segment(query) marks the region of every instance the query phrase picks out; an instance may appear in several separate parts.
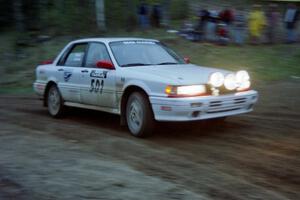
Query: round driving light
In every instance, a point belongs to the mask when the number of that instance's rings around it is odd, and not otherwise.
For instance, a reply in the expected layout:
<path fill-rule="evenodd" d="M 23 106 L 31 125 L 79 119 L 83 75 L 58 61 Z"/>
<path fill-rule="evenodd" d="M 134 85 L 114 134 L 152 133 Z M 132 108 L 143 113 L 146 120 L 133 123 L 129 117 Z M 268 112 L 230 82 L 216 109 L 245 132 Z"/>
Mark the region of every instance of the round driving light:
<path fill-rule="evenodd" d="M 238 71 L 236 74 L 236 80 L 238 88 L 236 89 L 239 91 L 241 91 L 249 89 L 251 85 L 249 73 L 248 75 L 248 72 L 243 70 L 244 71 Z"/>
<path fill-rule="evenodd" d="M 229 90 L 233 90 L 237 88 L 236 76 L 233 74 L 229 74 L 225 77 L 224 84 L 225 88 Z"/>
<path fill-rule="evenodd" d="M 236 81 L 239 83 L 243 83 L 249 81 L 250 77 L 248 73 L 249 72 L 242 70 L 244 71 L 238 71 L 236 74 Z"/>
<path fill-rule="evenodd" d="M 216 72 L 212 74 L 211 75 L 209 81 L 210 84 L 214 87 L 221 87 L 223 85 L 224 81 L 224 75 L 220 72 Z"/>

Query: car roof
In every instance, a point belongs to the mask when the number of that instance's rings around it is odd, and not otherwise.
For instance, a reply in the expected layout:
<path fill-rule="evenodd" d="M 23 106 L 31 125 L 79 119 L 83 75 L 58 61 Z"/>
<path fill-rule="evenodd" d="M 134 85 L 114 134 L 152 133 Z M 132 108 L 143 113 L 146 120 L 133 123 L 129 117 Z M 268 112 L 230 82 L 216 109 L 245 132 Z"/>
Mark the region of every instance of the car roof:
<path fill-rule="evenodd" d="M 112 42 L 129 41 L 133 41 L 140 40 L 147 41 L 158 42 L 158 40 L 142 38 L 123 37 L 110 37 L 106 38 L 89 38 L 81 39 L 73 41 L 72 42 L 72 43 L 85 42 L 101 42 L 108 43 Z"/>

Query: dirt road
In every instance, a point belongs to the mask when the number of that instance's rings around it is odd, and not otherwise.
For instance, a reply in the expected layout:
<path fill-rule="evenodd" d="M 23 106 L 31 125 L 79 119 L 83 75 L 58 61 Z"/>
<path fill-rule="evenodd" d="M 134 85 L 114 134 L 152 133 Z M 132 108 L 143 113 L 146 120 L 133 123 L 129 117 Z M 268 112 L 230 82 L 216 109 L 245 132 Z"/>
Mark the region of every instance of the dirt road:
<path fill-rule="evenodd" d="M 99 112 L 72 109 L 66 117 L 60 120 L 50 118 L 39 100 L 34 96 L 0 96 L 0 199 L 36 199 L 40 200 L 49 199 L 135 199 L 139 200 L 148 199 L 232 199 L 259 199 L 268 200 L 300 199 L 300 81 L 274 83 L 267 86 L 259 86 L 260 99 L 255 111 L 249 114 L 228 118 L 225 123 L 214 123 L 206 122 L 195 124 L 161 124 L 155 136 L 144 140 L 135 138 L 129 135 L 127 130 L 119 126 L 119 117 Z"/>

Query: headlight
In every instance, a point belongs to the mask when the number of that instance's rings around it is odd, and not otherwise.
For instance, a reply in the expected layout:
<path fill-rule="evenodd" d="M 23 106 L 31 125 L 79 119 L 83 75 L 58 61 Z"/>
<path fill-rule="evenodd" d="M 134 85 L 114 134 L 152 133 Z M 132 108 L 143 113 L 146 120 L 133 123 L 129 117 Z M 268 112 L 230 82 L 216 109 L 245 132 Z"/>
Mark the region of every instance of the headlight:
<path fill-rule="evenodd" d="M 238 88 L 236 89 L 239 91 L 245 90 L 249 89 L 251 85 L 250 78 L 250 77 L 247 71 L 238 71 L 236 74 L 236 80 Z"/>
<path fill-rule="evenodd" d="M 167 86 L 165 89 L 165 93 L 170 97 L 183 97 L 198 96 L 205 95 L 206 93 L 206 89 L 205 85 L 191 85 L 189 86 Z"/>
<path fill-rule="evenodd" d="M 229 90 L 233 90 L 237 88 L 236 76 L 233 74 L 228 74 L 225 78 L 224 84 L 225 88 Z"/>
<path fill-rule="evenodd" d="M 224 75 L 220 72 L 216 72 L 212 74 L 211 73 L 209 80 L 209 84 L 210 84 L 214 87 L 221 87 L 223 85 L 224 81 Z"/>

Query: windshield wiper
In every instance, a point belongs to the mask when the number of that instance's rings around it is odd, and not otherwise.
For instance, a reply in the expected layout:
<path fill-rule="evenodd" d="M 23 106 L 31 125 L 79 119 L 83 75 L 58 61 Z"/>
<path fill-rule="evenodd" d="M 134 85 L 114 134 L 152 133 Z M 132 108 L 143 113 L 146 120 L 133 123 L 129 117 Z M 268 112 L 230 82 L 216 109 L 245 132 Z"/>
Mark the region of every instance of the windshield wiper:
<path fill-rule="evenodd" d="M 174 62 L 162 62 L 164 63 L 155 64 L 158 65 L 167 65 L 178 64 L 180 63 Z"/>
<path fill-rule="evenodd" d="M 127 64 L 121 65 L 121 67 L 126 67 L 139 66 L 145 66 L 150 65 L 152 64 L 138 63 L 131 63 Z"/>

